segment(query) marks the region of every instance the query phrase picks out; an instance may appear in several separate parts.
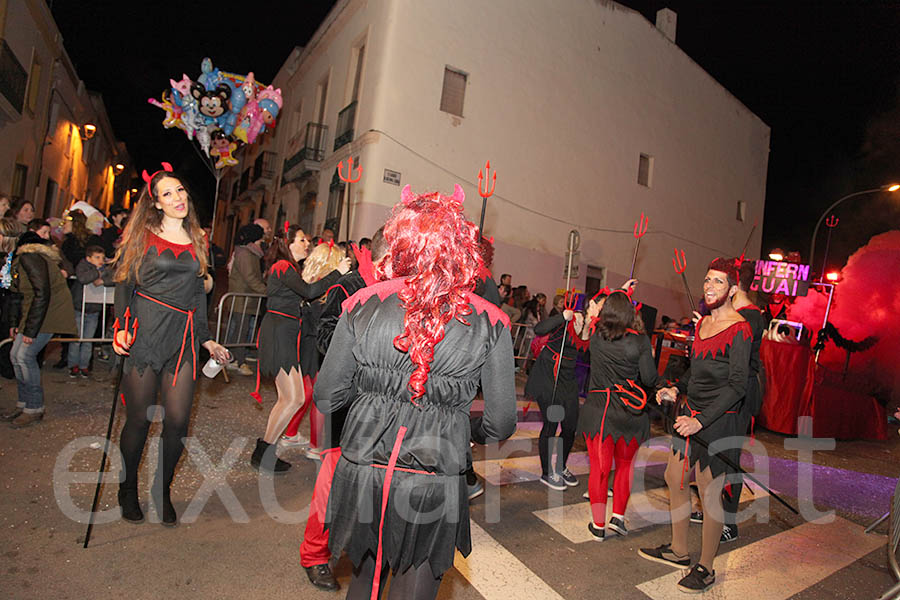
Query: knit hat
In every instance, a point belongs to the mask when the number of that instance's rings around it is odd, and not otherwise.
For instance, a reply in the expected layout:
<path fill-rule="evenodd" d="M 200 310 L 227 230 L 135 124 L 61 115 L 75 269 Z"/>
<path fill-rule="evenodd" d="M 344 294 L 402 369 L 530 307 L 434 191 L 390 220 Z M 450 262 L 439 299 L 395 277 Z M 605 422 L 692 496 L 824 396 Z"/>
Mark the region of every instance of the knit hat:
<path fill-rule="evenodd" d="M 239 229 L 236 236 L 236 244 L 240 246 L 249 244 L 257 241 L 263 238 L 264 234 L 264 231 L 262 227 L 256 224 L 248 224 Z"/>

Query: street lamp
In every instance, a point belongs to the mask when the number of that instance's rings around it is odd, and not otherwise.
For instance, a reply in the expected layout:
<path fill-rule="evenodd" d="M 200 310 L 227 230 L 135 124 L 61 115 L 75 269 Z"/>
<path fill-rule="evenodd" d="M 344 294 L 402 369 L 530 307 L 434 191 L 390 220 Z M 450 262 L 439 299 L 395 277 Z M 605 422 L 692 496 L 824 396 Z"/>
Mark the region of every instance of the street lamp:
<path fill-rule="evenodd" d="M 825 217 L 834 210 L 836 206 L 849 199 L 855 197 L 872 193 L 887 191 L 888 192 L 894 192 L 900 189 L 900 184 L 888 184 L 877 188 L 869 189 L 855 192 L 842 197 L 829 206 L 822 214 L 819 218 L 814 229 L 811 241 L 809 256 L 808 255 L 809 264 L 813 265 L 815 247 L 817 235 L 820 226 Z"/>
<path fill-rule="evenodd" d="M 115 175 L 119 175 L 125 168 L 125 165 L 121 163 L 117 163 L 114 165 L 114 169 Z"/>
<path fill-rule="evenodd" d="M 95 135 L 97 129 L 95 125 L 91 123 L 85 123 L 83 126 L 84 139 L 89 140 Z"/>
<path fill-rule="evenodd" d="M 773 261 L 779 262 L 784 259 L 784 251 L 779 248 L 775 248 L 769 253 L 768 258 Z"/>

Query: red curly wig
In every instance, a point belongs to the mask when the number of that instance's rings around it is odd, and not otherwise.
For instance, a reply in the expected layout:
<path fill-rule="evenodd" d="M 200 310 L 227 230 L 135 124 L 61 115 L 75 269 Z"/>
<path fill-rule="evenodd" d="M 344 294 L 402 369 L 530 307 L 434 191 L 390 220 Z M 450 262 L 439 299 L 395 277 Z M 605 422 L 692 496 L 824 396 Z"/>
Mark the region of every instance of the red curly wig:
<path fill-rule="evenodd" d="M 391 217 L 384 227 L 384 236 L 391 250 L 378 267 L 378 278 L 405 278 L 405 287 L 399 294 L 405 313 L 403 332 L 392 341 L 398 350 L 409 353 L 411 361 L 417 366 L 408 384 L 414 402 L 425 394 L 425 385 L 434 355 L 434 346 L 444 338 L 446 325 L 452 318 L 468 326 L 464 317 L 472 312 L 466 295 L 474 289 L 476 276 L 484 266 L 477 227 L 465 218 L 463 211 L 464 192 L 458 184 L 450 197 L 435 192 L 415 195 L 407 184 L 401 194 L 402 201 L 395 206 Z"/>
<path fill-rule="evenodd" d="M 737 285 L 740 277 L 738 264 L 740 264 L 739 259 L 717 257 L 710 262 L 708 266 L 708 270 L 714 270 L 726 273 L 729 286 Z"/>

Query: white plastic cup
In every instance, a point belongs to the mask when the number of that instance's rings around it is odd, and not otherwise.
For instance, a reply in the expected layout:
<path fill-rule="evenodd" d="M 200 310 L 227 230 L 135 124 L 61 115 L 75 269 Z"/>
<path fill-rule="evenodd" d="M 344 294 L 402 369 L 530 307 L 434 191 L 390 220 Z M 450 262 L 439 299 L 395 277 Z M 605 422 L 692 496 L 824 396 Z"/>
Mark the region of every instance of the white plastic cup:
<path fill-rule="evenodd" d="M 202 369 L 202 373 L 209 378 L 215 378 L 217 374 L 221 371 L 225 364 L 219 362 L 211 356 Z"/>

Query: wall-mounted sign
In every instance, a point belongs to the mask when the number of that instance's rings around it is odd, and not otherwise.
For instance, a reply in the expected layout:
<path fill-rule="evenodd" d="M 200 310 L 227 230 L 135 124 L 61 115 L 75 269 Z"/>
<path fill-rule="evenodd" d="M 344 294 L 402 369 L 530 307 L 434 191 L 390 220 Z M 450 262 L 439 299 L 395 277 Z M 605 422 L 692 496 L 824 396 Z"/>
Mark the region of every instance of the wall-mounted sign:
<path fill-rule="evenodd" d="M 763 260 L 756 261 L 754 280 L 750 286 L 751 291 L 759 291 L 772 294 L 782 294 L 788 296 L 807 296 L 810 283 L 810 266 L 801 264 Z"/>
<path fill-rule="evenodd" d="M 384 169 L 383 182 L 399 186 L 401 182 L 401 174 L 402 173 L 387 169 Z"/>

